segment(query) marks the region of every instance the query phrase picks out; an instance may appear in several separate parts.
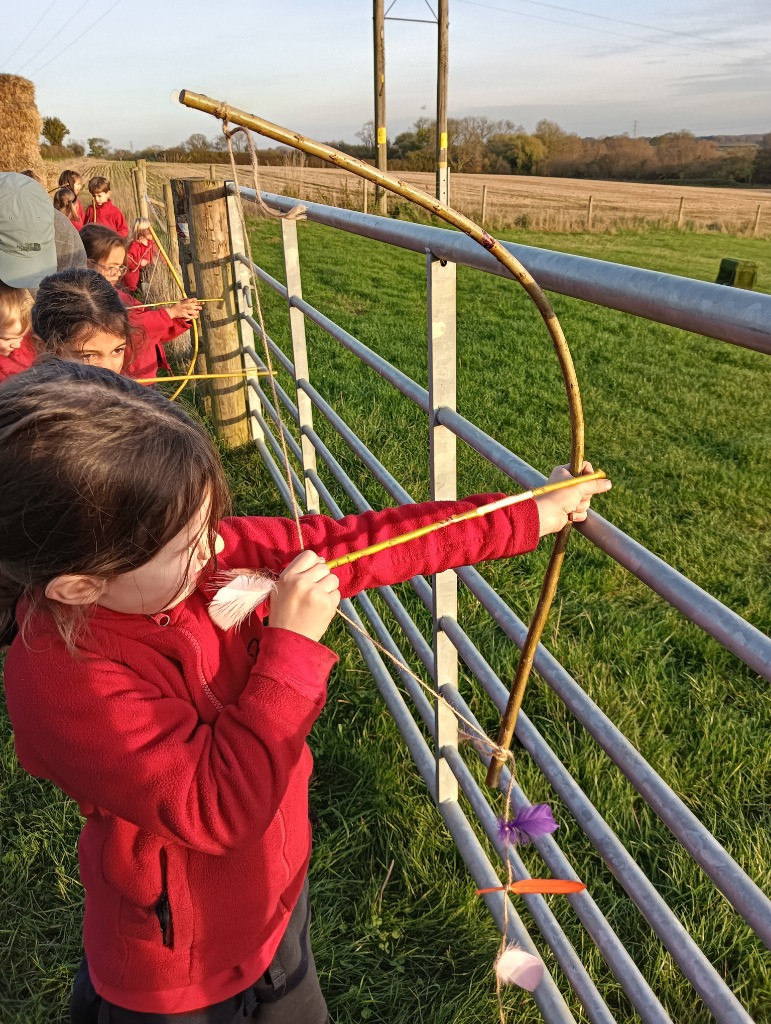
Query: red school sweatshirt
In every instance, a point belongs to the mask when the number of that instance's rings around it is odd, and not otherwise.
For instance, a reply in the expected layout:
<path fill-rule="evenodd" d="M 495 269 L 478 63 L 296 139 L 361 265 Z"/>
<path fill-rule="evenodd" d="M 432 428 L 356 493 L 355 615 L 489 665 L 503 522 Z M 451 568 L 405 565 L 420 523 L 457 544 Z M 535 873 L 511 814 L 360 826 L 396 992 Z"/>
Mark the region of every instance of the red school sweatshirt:
<path fill-rule="evenodd" d="M 9 377 L 26 369 L 34 363 L 37 357 L 37 352 L 30 330 L 24 337 L 20 346 L 7 356 L 0 355 L 0 383 Z"/>
<path fill-rule="evenodd" d="M 108 1000 L 136 1012 L 181 1013 L 224 1000 L 255 983 L 271 962 L 304 882 L 311 845 L 307 798 L 312 759 L 305 741 L 325 702 L 327 678 L 337 658 L 327 647 L 287 630 L 263 625 L 257 613 L 235 632 L 223 633 L 210 620 L 202 587 L 169 612 L 153 615 L 123 614 L 96 607 L 71 654 L 44 612 L 31 613 L 26 634 L 35 640 L 29 649 L 18 636 L 10 647 L 5 666 L 6 698 L 19 760 L 29 773 L 52 781 L 78 802 L 86 820 L 79 842 L 80 876 L 86 892 L 84 942 L 94 988 Z M 539 538 L 538 506 L 533 500 L 460 524 L 334 570 L 345 598 L 370 587 L 407 580 L 412 576 L 533 550 Z M 334 520 L 318 515 L 302 517 L 304 546 L 330 558 L 500 497 L 478 494 L 462 501 L 418 504 Z M 280 518 L 237 518 L 222 521 L 220 532 L 225 544 L 218 568 L 246 566 L 280 571 L 299 552 L 295 523 Z"/>
<path fill-rule="evenodd" d="M 96 223 L 108 227 L 125 239 L 128 235 L 128 227 L 123 213 L 110 199 L 99 206 L 94 202 L 85 210 L 84 224 Z"/>
<path fill-rule="evenodd" d="M 159 365 L 169 369 L 169 364 L 164 349 L 165 345 L 191 328 L 193 322 L 180 318 L 172 318 L 165 309 L 132 309 L 140 304 L 137 299 L 119 288 L 117 290 L 122 303 L 128 310 L 128 317 L 132 327 L 137 328 L 138 339 L 133 348 L 131 362 L 123 372 L 136 380 L 157 377 Z"/>
<path fill-rule="evenodd" d="M 135 292 L 139 286 L 142 267 L 142 261 L 146 261 L 146 265 L 151 266 L 157 259 L 157 249 L 152 239 L 145 245 L 139 239 L 132 241 L 127 249 L 126 260 L 127 269 L 122 280 L 122 284 L 130 292 Z"/>

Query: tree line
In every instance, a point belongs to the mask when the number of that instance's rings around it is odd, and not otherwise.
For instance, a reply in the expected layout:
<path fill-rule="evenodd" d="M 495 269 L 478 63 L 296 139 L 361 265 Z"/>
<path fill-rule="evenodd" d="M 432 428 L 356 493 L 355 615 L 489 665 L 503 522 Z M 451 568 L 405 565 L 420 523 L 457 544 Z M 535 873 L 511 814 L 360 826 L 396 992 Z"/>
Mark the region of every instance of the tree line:
<path fill-rule="evenodd" d="M 539 175 L 575 178 L 737 185 L 771 184 L 771 133 L 754 136 L 697 137 L 687 129 L 639 139 L 625 134 L 595 138 L 569 133 L 549 119 L 540 120 L 531 134 L 510 119 L 492 120 L 482 116 L 448 119 L 450 169 L 457 173 Z M 208 137 L 199 132 L 173 147 L 151 146 L 138 151 L 111 147 L 108 139 L 96 137 L 64 145 L 68 129 L 60 119 L 47 117 L 43 121 L 43 157 L 86 156 L 99 158 L 159 160 L 169 162 L 222 163 L 227 159 L 224 135 Z M 437 123 L 430 117 L 419 117 L 410 129 L 388 140 L 388 163 L 393 170 L 434 171 Z M 374 125 L 370 120 L 357 133 L 358 145 L 335 139 L 328 144 L 360 159 L 374 162 L 376 151 Z M 285 147 L 259 148 L 259 159 L 264 164 L 322 167 L 327 164 Z M 237 163 L 249 162 L 245 138 L 240 133 L 232 139 Z"/>

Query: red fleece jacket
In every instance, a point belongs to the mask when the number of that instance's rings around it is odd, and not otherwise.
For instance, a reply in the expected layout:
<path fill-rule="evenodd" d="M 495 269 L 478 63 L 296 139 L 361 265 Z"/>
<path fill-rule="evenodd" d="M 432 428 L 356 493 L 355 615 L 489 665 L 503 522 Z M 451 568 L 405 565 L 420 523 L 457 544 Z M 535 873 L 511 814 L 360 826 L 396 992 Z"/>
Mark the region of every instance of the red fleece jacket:
<path fill-rule="evenodd" d="M 168 613 L 145 616 L 96 608 L 71 655 L 44 612 L 31 613 L 26 635 L 35 639 L 28 649 L 18 636 L 8 654 L 5 669 L 6 697 L 19 760 L 31 774 L 49 779 L 78 802 L 86 820 L 79 843 L 80 874 L 86 891 L 84 940 L 95 989 L 110 1001 L 137 1012 L 180 1013 L 224 1000 L 252 984 L 269 966 L 303 885 L 310 853 L 307 795 L 312 759 L 305 741 L 325 702 L 327 678 L 337 658 L 328 648 L 291 631 L 263 626 L 256 614 L 235 633 L 224 634 L 208 618 L 206 595 L 200 589 Z M 459 524 L 337 569 L 343 596 L 426 573 L 532 550 L 540 536 L 537 506 L 532 500 L 480 519 Z M 330 558 L 493 499 L 498 495 L 478 495 L 460 502 L 425 503 L 334 520 L 320 515 L 302 519 L 304 545 Z M 220 531 L 225 543 L 219 566 L 281 569 L 299 552 L 294 522 L 274 517 L 223 520 Z"/>
<path fill-rule="evenodd" d="M 151 266 L 157 259 L 157 249 L 152 238 L 146 244 L 137 239 L 130 243 L 126 255 L 126 263 L 127 269 L 122 280 L 123 286 L 130 292 L 135 292 L 139 286 L 143 260 L 146 266 Z"/>
<path fill-rule="evenodd" d="M 172 318 L 165 309 L 133 309 L 141 303 L 122 289 L 117 289 L 121 301 L 128 310 L 128 317 L 132 326 L 138 329 L 136 333 L 138 340 L 134 343 L 131 362 L 124 372 L 134 379 L 152 378 L 157 376 L 159 365 L 169 369 L 169 364 L 164 349 L 165 345 L 191 328 L 191 321 L 180 318 Z"/>
<path fill-rule="evenodd" d="M 73 210 L 76 216 L 72 221 L 74 227 L 79 231 L 85 226 L 85 216 L 83 207 L 79 198 L 78 197 L 73 205 Z"/>
<path fill-rule="evenodd" d="M 85 211 L 84 225 L 96 223 L 112 229 L 125 239 L 128 235 L 128 228 L 123 212 L 108 199 L 99 207 L 94 201 Z"/>
<path fill-rule="evenodd" d="M 21 372 L 31 366 L 37 358 L 37 353 L 30 331 L 24 337 L 20 347 L 12 352 L 7 356 L 0 355 L 0 382 L 17 373 Z"/>

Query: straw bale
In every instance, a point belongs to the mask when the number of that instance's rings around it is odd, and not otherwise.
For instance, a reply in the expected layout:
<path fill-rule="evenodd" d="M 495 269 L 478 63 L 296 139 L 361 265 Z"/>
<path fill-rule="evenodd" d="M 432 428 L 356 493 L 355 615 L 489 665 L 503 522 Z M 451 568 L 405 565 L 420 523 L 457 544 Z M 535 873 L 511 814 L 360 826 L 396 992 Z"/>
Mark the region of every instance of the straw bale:
<path fill-rule="evenodd" d="M 10 171 L 21 172 L 27 169 L 33 170 L 45 183 L 47 179 L 46 169 L 40 154 L 39 140 L 43 122 L 36 106 L 33 82 L 24 78 L 4 73 L 0 77 L 0 171 Z"/>

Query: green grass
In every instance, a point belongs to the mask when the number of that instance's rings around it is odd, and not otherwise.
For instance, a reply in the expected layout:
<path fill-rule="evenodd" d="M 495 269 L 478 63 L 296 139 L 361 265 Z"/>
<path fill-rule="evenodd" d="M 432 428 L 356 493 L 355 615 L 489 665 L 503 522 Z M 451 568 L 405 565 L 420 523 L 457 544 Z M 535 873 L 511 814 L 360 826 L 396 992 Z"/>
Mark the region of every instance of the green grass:
<path fill-rule="evenodd" d="M 484 1024 L 497 1020 L 491 965 L 498 937 L 352 642 L 336 623 L 328 641 L 341 655 L 325 712 L 311 737 L 317 764 L 311 799 L 318 821 L 311 873 L 314 950 L 333 1018 L 339 1024 L 358 1022 Z M 555 296 L 554 301 L 573 351 L 585 404 L 588 456 L 612 475 L 616 487 L 598 506 L 609 519 L 765 631 L 770 629 L 768 511 L 771 500 L 771 437 L 766 356 Z M 583 539 L 574 535 L 544 642 L 756 881 L 768 884 L 769 703 L 764 682 Z M 0 827 L 6 900 L 2 913 L 2 1021 L 64 1022 L 69 976 L 79 958 L 80 895 L 75 854 L 79 815 L 52 786 L 27 778 L 15 763 L 7 724 L 3 736 L 6 779 Z M 533 678 L 525 702 L 527 712 L 758 1022 L 771 1018 L 771 999 L 761 945 L 541 680 Z M 524 295 L 508 281 L 459 271 L 459 410 L 543 471 L 568 457 L 568 423 L 561 380 L 547 335 Z M 418 256 L 303 223 L 300 234 L 304 297 L 425 386 L 425 264 Z M 308 326 L 311 380 L 418 500 L 429 493 L 425 416 L 313 326 Z M 520 752 L 517 773 L 530 799 L 550 801 L 560 822 L 559 841 L 673 1017 L 699 1024 L 711 1018 L 528 757 Z M 671 232 L 567 236 L 519 233 L 516 240 L 713 280 L 721 254 L 757 259 L 764 288 L 771 278 L 765 242 Z M 249 451 L 225 454 L 238 512 L 284 514 L 267 472 Z M 481 570 L 518 613 L 529 620 L 548 553 L 544 550 Z M 620 1022 L 636 1019 L 623 994 L 563 899 L 550 902 Z M 513 674 L 517 652 L 468 595 L 461 595 L 460 621 L 504 681 Z M 466 493 L 507 487 L 506 479 L 460 445 L 459 489 Z M 317 415 L 315 426 L 374 506 L 391 502 Z M 279 231 L 271 222 L 254 226 L 255 252 L 263 266 L 282 279 Z M 510 1020 L 523 1024 L 541 1019 L 530 996 L 518 990 L 504 994 Z M 288 351 L 285 306 L 261 289 L 273 337 Z M 497 716 L 466 677 L 462 688 L 482 721 L 493 731 Z M 430 619 L 407 587 L 403 600 L 427 630 Z M 557 969 L 556 977 L 579 1021 L 586 1019 Z M 530 870 L 540 874 L 538 855 L 525 851 Z M 332 487 L 345 511 L 353 505 Z"/>

